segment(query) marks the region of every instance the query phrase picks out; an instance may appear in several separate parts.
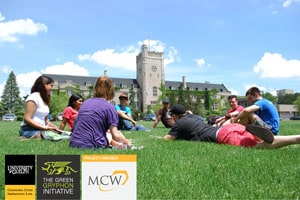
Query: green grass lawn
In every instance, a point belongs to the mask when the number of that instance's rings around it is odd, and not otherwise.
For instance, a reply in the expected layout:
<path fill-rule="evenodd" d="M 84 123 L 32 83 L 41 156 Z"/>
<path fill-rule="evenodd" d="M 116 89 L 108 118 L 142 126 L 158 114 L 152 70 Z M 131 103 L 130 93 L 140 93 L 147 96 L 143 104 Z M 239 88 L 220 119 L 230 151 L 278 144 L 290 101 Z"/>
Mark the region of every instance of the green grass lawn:
<path fill-rule="evenodd" d="M 19 126 L 20 122 L 4 122 L 0 121 L 0 150 L 1 154 L 0 159 L 0 199 L 4 199 L 4 154 L 121 154 L 137 154 L 137 195 L 138 199 L 300 199 L 300 145 L 294 145 L 274 150 L 260 150 L 249 148 L 243 148 L 211 143 L 179 141 L 164 141 L 158 138 L 165 135 L 169 130 L 161 126 L 161 124 L 150 132 L 122 132 L 127 138 L 132 139 L 136 146 L 143 146 L 146 148 L 139 150 L 119 150 L 115 149 L 99 150 L 85 150 L 69 148 L 69 141 L 63 141 L 55 142 L 40 140 L 29 140 L 21 141 L 17 140 Z M 280 135 L 296 134 L 300 134 L 300 121 L 282 121 L 280 128 Z M 153 122 L 140 122 L 147 127 L 151 127 Z"/>

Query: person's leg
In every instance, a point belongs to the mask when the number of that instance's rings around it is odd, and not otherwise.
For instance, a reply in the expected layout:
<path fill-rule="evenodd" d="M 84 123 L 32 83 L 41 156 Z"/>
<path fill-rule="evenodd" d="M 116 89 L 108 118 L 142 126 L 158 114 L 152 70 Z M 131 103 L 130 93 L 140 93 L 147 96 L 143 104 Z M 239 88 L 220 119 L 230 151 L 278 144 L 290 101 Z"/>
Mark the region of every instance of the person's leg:
<path fill-rule="evenodd" d="M 260 126 L 250 124 L 246 126 L 246 130 L 252 134 L 256 136 L 262 140 L 268 143 L 272 143 L 274 140 L 274 136 L 272 132 L 268 129 Z"/>
<path fill-rule="evenodd" d="M 252 147 L 256 146 L 259 141 L 256 139 L 254 135 L 247 131 L 246 132 L 246 127 L 240 124 L 236 123 L 233 123 L 222 126 L 219 130 L 217 136 L 217 140 L 219 144 L 226 144 L 236 146 L 248 147 Z"/>
<path fill-rule="evenodd" d="M 237 122 L 237 123 L 241 124 L 245 126 L 249 124 L 254 124 L 256 116 L 256 115 L 252 113 L 249 113 L 246 115 Z"/>
<path fill-rule="evenodd" d="M 274 136 L 274 140 L 272 144 L 270 144 L 263 142 L 264 143 L 259 143 L 254 147 L 257 148 L 264 148 L 273 149 L 283 147 L 289 145 L 296 144 L 300 144 L 300 135 L 289 135 L 287 136 Z"/>
<path fill-rule="evenodd" d="M 123 118 L 123 123 L 126 131 L 127 130 L 133 130 L 134 128 L 133 124 L 129 121 L 124 119 Z"/>

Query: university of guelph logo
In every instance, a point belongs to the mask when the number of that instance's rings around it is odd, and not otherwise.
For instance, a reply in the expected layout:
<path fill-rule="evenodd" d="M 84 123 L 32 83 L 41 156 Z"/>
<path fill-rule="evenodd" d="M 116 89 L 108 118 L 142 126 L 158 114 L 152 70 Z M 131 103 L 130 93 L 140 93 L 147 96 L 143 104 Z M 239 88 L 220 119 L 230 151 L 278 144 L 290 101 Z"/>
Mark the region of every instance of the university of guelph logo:
<path fill-rule="evenodd" d="M 59 174 L 67 175 L 71 175 L 71 173 L 75 173 L 79 172 L 75 170 L 70 166 L 68 165 L 72 162 L 68 161 L 57 161 L 53 162 L 46 162 L 44 163 L 45 167 L 41 167 L 41 169 L 47 172 L 47 175 L 61 175 Z"/>

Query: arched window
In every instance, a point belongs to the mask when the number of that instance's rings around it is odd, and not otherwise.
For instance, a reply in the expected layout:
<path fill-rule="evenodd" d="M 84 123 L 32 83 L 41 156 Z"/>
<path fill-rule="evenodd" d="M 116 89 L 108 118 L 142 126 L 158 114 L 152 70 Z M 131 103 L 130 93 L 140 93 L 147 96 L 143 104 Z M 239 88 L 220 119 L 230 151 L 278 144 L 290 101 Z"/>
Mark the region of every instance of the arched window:
<path fill-rule="evenodd" d="M 157 87 L 153 87 L 153 96 L 157 96 Z"/>

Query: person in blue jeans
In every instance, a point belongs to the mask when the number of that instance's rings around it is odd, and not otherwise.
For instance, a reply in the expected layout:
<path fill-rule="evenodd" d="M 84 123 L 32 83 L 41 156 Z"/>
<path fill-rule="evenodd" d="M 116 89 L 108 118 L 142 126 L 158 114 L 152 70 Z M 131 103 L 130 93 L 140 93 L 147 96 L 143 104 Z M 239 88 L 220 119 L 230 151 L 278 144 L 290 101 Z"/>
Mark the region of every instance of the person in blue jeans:
<path fill-rule="evenodd" d="M 246 92 L 246 96 L 251 104 L 253 105 L 247 107 L 237 115 L 237 116 L 233 121 L 244 125 L 251 124 L 263 127 L 269 129 L 274 135 L 278 135 L 279 131 L 279 115 L 277 110 L 274 104 L 270 101 L 262 97 L 261 94 L 260 90 L 256 87 L 252 87 Z"/>
<path fill-rule="evenodd" d="M 124 93 L 122 93 L 119 97 L 120 103 L 116 105 L 115 106 L 116 109 L 119 117 L 118 129 L 121 130 L 141 131 L 149 131 L 150 129 L 145 127 L 141 125 L 138 125 L 136 121 L 132 119 L 131 111 L 130 107 L 127 106 L 128 102 L 128 96 Z"/>

